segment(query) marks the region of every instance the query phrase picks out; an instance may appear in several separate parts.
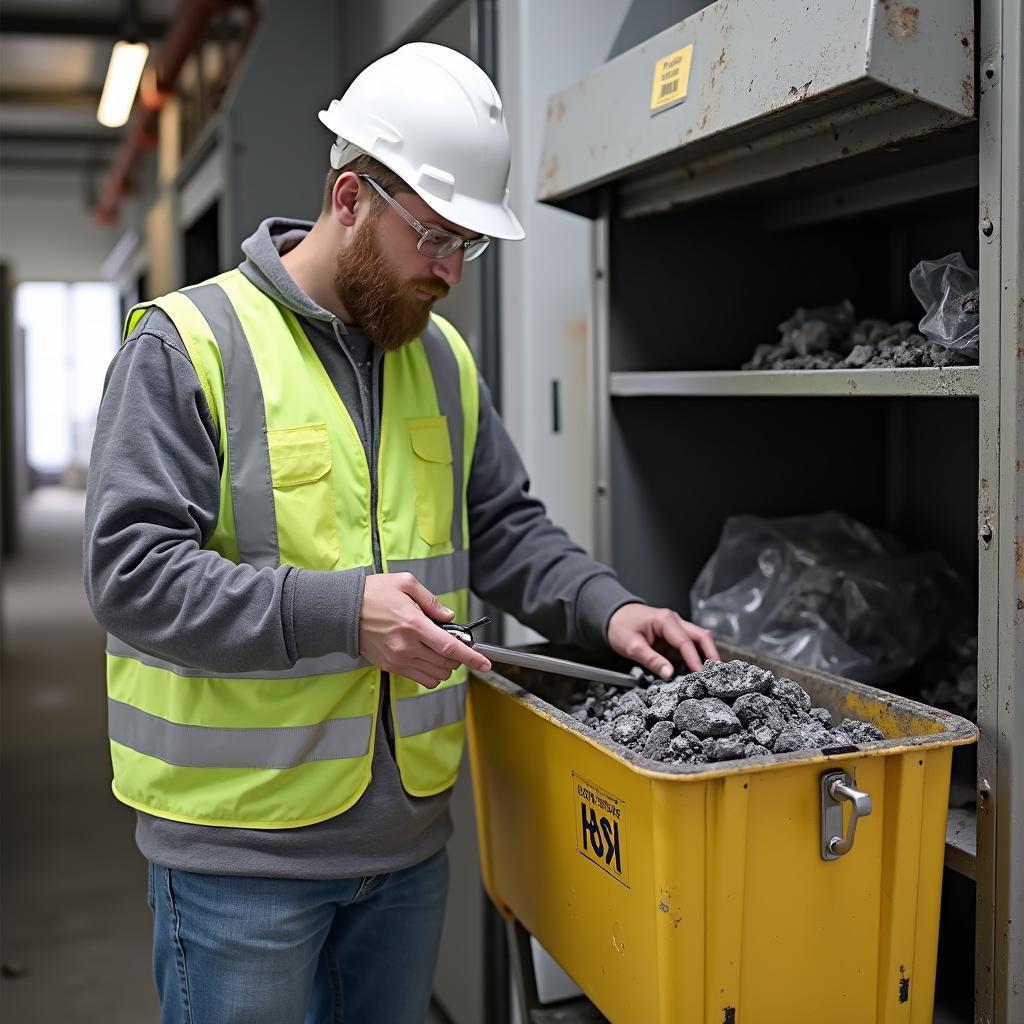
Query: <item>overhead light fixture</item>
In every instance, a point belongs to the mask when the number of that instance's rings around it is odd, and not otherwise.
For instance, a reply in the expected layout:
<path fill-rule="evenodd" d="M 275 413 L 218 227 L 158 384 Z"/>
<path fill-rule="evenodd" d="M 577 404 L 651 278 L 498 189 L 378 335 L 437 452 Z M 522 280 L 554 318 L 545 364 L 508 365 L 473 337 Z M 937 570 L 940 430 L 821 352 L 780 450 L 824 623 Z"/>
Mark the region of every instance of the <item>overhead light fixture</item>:
<path fill-rule="evenodd" d="M 133 43 L 121 40 L 114 44 L 96 117 L 102 125 L 113 128 L 120 127 L 126 123 L 131 112 L 143 70 L 148 58 L 149 49 L 146 43 Z"/>

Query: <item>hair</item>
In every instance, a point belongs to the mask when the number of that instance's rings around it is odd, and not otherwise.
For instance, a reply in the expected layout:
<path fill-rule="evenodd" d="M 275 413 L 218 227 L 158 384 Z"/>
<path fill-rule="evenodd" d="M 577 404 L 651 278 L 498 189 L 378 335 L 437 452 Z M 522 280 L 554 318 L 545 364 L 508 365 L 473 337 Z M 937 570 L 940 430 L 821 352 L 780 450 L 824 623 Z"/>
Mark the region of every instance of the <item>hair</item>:
<path fill-rule="evenodd" d="M 371 156 L 365 154 L 355 158 L 340 169 L 331 168 L 326 175 L 323 194 L 321 214 L 327 214 L 331 211 L 333 187 L 341 174 L 348 172 L 369 175 L 389 194 L 412 191 L 409 185 L 397 174 Z M 385 201 L 373 190 L 369 190 L 374 207 L 383 206 Z"/>

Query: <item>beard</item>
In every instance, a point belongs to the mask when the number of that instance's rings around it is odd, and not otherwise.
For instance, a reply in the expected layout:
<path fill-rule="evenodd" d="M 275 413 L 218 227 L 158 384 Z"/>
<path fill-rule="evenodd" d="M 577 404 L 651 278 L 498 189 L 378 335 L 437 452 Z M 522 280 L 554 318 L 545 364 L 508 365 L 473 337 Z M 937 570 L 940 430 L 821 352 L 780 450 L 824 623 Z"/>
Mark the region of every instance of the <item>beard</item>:
<path fill-rule="evenodd" d="M 338 297 L 354 320 L 373 342 L 387 352 L 400 348 L 420 335 L 427 325 L 432 303 L 417 296 L 417 290 L 429 293 L 437 298 L 444 298 L 450 288 L 437 278 L 417 279 L 400 283 L 385 259 L 375 237 L 376 219 L 367 221 L 356 234 L 351 244 L 337 254 L 334 285 Z"/>

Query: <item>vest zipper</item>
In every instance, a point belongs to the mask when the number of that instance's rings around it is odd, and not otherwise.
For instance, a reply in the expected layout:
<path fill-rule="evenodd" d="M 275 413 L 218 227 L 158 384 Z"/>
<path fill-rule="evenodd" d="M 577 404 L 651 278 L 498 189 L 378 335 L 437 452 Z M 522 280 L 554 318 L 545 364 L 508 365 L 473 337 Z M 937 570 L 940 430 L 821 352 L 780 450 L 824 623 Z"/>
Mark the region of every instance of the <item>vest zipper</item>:
<path fill-rule="evenodd" d="M 338 323 L 335 319 L 332 323 L 336 339 L 351 364 L 359 391 L 363 421 L 366 431 L 367 462 L 371 488 L 370 517 L 373 564 L 375 573 L 383 572 L 383 568 L 377 519 L 378 491 L 378 447 L 377 443 L 378 425 L 377 418 L 379 382 L 381 355 L 377 347 L 373 346 L 371 358 L 371 391 L 369 395 L 358 366 L 339 330 Z M 388 672 L 381 670 L 381 717 L 385 735 L 391 755 L 395 759 L 395 745 L 394 730 L 390 707 L 390 676 Z"/>
<path fill-rule="evenodd" d="M 383 357 L 375 345 L 371 357 L 371 378 L 369 448 L 371 456 L 371 531 L 376 571 L 383 571 L 377 516 L 378 492 L 379 433 L 378 412 L 381 405 L 379 398 L 379 385 Z M 385 735 L 392 758 L 396 760 L 394 725 L 391 712 L 390 693 L 390 674 L 382 670 L 381 677 L 382 701 L 382 719 Z"/>

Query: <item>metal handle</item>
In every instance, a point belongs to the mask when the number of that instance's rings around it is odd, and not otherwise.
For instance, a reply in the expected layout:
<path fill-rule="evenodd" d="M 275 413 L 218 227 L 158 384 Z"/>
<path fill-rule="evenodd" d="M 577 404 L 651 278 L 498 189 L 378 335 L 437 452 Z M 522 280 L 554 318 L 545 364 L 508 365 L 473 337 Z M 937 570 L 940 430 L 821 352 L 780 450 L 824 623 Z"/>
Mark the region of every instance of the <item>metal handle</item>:
<path fill-rule="evenodd" d="M 853 846 L 858 819 L 872 814 L 872 802 L 869 795 L 855 788 L 853 777 L 843 771 L 830 771 L 821 776 L 821 852 L 824 860 L 835 860 L 849 852 Z M 851 811 L 847 834 L 843 837 L 843 804 L 846 800 L 851 803 Z"/>

